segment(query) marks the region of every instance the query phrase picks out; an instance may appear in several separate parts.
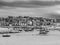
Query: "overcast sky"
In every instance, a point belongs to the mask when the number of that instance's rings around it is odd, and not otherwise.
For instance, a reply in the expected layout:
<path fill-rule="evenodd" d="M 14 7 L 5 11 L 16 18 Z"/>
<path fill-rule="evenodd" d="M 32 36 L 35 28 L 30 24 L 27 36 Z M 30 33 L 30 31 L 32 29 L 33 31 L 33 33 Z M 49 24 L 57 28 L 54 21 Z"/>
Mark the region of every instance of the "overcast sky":
<path fill-rule="evenodd" d="M 42 2 L 42 1 L 30 1 L 30 2 L 21 2 L 21 1 L 10 2 L 9 4 L 8 2 L 0 1 L 0 16 L 17 15 L 19 16 L 19 15 L 29 15 L 29 16 L 34 16 L 35 15 L 35 16 L 45 16 L 46 17 L 46 15 L 49 15 L 49 17 L 53 17 L 51 15 L 55 15 L 55 14 L 51 13 L 57 10 L 57 11 L 60 11 L 60 2 L 59 1 L 58 2 L 46 2 L 46 1 L 45 2 Z M 59 6 L 56 6 L 59 5 Z M 35 8 L 36 7 L 36 8 Z M 59 12 L 60 13 L 60 12 Z M 57 14 L 56 15 L 57 15 Z M 53 16 L 54 17 L 54 16 Z M 58 17 L 58 16 L 57 17 Z"/>
<path fill-rule="evenodd" d="M 4 1 L 9 1 L 7 2 L 16 1 L 37 1 L 35 0 L 1 0 Z M 39 1 L 60 1 L 60 0 L 36 0 Z"/>
<path fill-rule="evenodd" d="M 59 5 L 60 3 L 59 1 L 53 2 L 40 1 L 33 1 L 27 2 L 23 1 L 19 1 L 9 2 L 11 3 L 8 2 L 0 1 L 0 6 L 5 6 L 18 7 L 35 7 L 46 6 L 44 7 L 49 6 Z"/>

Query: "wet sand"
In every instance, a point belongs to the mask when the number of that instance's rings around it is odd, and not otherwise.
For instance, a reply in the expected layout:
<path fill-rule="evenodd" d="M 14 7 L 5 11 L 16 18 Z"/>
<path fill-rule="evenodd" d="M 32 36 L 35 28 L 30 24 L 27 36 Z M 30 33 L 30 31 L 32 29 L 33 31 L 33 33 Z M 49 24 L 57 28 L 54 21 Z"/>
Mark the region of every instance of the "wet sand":
<path fill-rule="evenodd" d="M 24 33 L 24 32 L 20 34 L 22 35 L 18 36 L 17 35 L 19 34 L 13 35 L 10 37 L 0 37 L 0 45 L 60 45 L 60 32 L 56 31 L 51 31 L 53 32 L 50 32 L 48 36 L 35 35 L 31 35 L 30 33 Z M 56 34 L 56 32 L 57 32 L 57 33 Z M 59 34 L 58 35 L 58 33 L 59 33 Z"/>

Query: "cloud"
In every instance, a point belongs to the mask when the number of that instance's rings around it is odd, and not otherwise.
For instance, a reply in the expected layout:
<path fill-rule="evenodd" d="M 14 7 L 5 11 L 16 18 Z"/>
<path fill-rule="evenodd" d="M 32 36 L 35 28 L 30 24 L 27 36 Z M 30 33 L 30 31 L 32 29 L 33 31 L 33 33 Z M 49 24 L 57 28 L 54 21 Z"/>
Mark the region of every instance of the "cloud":
<path fill-rule="evenodd" d="M 49 19 L 50 18 L 53 18 L 60 19 L 60 14 L 52 13 L 50 14 L 48 14 Z"/>
<path fill-rule="evenodd" d="M 9 2 L 11 3 L 7 2 L 2 2 L 4 1 L 0 2 L 0 5 L 4 6 L 17 7 L 27 7 L 27 8 L 31 7 L 35 7 L 39 6 L 37 7 L 42 6 L 51 6 L 60 4 L 60 0 L 59 2 L 48 2 L 44 1 L 46 2 L 42 1 L 32 1 L 28 2 L 20 1 Z"/>

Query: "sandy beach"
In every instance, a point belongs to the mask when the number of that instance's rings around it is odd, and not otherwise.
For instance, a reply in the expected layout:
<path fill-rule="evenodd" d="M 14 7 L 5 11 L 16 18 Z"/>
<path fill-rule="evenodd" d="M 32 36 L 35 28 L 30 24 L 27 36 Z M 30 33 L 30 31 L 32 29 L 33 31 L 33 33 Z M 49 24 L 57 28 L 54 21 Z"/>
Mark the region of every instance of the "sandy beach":
<path fill-rule="evenodd" d="M 53 31 L 49 33 L 48 36 L 35 35 L 31 35 L 31 33 L 25 33 L 23 32 L 24 33 L 15 34 L 11 34 L 11 37 L 0 37 L 0 45 L 60 45 L 60 32 L 56 31 Z"/>

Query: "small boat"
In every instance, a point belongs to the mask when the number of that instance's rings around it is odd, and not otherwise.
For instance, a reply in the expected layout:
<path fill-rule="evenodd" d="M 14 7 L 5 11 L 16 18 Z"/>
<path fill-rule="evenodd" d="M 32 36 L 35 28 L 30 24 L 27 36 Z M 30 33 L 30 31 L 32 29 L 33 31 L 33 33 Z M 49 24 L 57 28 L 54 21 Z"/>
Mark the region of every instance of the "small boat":
<path fill-rule="evenodd" d="M 3 37 L 10 37 L 10 35 L 6 34 L 4 35 L 1 36 Z"/>

